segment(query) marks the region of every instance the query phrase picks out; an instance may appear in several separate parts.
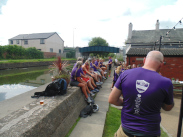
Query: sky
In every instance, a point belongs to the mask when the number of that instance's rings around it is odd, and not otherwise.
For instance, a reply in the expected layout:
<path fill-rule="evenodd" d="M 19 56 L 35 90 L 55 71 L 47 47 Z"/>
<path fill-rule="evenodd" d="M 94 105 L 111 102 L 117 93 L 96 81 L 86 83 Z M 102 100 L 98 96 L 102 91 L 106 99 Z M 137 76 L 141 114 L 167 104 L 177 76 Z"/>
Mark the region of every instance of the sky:
<path fill-rule="evenodd" d="M 89 42 L 95 37 L 100 37 L 104 39 L 108 42 L 109 46 L 116 47 L 121 47 L 125 46 L 125 41 L 128 36 L 128 29 L 129 23 L 133 23 L 133 30 L 151 30 L 155 29 L 155 24 L 158 19 L 160 23 L 160 29 L 172 29 L 183 17 L 182 10 L 183 0 L 114 0 L 0 0 L 0 45 L 8 45 L 8 39 L 9 39 L 20 34 L 43 33 L 52 32 L 57 32 L 60 37 L 64 40 L 64 46 L 69 47 L 87 47 Z M 183 28 L 183 25 L 178 24 L 175 28 Z"/>

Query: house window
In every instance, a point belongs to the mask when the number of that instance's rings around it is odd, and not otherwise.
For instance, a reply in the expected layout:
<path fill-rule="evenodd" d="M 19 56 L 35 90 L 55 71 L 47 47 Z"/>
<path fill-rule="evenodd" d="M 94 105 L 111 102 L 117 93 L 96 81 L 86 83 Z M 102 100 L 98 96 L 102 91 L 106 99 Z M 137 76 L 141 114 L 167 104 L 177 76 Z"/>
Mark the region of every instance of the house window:
<path fill-rule="evenodd" d="M 10 40 L 10 44 L 13 44 L 13 40 Z"/>
<path fill-rule="evenodd" d="M 61 49 L 59 49 L 59 53 L 61 53 Z"/>
<path fill-rule="evenodd" d="M 53 52 L 53 48 L 50 48 L 50 52 Z"/>
<path fill-rule="evenodd" d="M 36 49 L 40 51 L 42 50 L 40 49 Z"/>
<path fill-rule="evenodd" d="M 28 40 L 24 40 L 24 45 L 27 45 L 28 44 Z"/>
<path fill-rule="evenodd" d="M 16 40 L 16 44 L 19 44 L 19 40 Z"/>
<path fill-rule="evenodd" d="M 45 44 L 45 40 L 44 39 L 40 39 L 40 44 Z"/>

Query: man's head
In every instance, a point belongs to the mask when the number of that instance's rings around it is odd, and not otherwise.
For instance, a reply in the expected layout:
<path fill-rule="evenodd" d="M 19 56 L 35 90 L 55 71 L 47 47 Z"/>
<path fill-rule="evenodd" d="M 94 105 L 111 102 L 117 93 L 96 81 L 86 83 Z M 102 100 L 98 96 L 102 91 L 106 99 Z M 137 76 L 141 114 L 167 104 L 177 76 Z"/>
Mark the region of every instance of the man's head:
<path fill-rule="evenodd" d="M 142 67 L 148 69 L 153 70 L 159 72 L 161 67 L 162 67 L 163 63 L 164 57 L 162 53 L 158 51 L 150 51 L 147 55 L 145 59 L 144 60 L 144 67 Z"/>

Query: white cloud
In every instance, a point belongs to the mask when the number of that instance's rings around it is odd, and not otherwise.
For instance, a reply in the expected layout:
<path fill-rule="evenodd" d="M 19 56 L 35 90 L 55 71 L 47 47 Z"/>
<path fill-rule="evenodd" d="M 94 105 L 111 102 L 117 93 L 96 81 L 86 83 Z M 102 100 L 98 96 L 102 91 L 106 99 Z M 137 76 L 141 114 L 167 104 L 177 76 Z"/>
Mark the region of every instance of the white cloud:
<path fill-rule="evenodd" d="M 161 2 L 158 0 L 130 0 L 126 1 L 116 0 L 68 0 L 25 0 L 8 0 L 7 4 L 2 7 L 0 17 L 0 44 L 8 44 L 8 39 L 15 36 L 19 34 L 37 33 L 48 32 L 57 32 L 62 38 L 65 42 L 65 46 L 73 47 L 73 31 L 74 33 L 74 45 L 83 47 L 88 45 L 88 40 L 94 37 L 101 37 L 105 39 L 110 45 L 118 47 L 123 46 L 128 34 L 128 24 L 132 21 L 133 29 L 138 30 L 155 29 L 155 24 L 157 19 L 161 20 L 160 21 L 160 28 L 166 28 L 167 25 L 175 23 L 179 21 L 182 17 L 181 12 L 182 14 L 181 6 L 183 3 L 181 0 L 173 1 L 175 0 L 162 0 Z M 172 26 L 169 26 L 170 29 Z"/>

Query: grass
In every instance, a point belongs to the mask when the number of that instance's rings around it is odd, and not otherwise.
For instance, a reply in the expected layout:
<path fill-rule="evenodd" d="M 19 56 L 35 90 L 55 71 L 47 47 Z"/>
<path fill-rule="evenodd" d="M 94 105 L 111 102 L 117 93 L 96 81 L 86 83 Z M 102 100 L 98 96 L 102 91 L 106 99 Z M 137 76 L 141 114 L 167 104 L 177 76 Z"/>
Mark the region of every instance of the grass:
<path fill-rule="evenodd" d="M 113 107 L 109 106 L 109 109 L 107 113 L 105 124 L 104 128 L 103 137 L 113 137 L 115 132 L 116 132 L 119 127 L 121 123 L 121 112 L 120 110 Z"/>
<path fill-rule="evenodd" d="M 113 137 L 115 132 L 117 131 L 121 123 L 121 110 L 118 109 L 113 107 L 109 106 L 109 109 L 107 113 L 105 124 L 104 128 L 103 137 Z M 166 133 L 166 131 L 165 133 L 161 127 L 161 137 L 168 137 L 168 135 Z"/>
<path fill-rule="evenodd" d="M 32 62 L 39 62 L 50 61 L 54 61 L 57 59 L 55 58 L 51 58 L 49 59 L 18 59 L 12 60 L 14 59 L 6 60 L 0 60 L 0 64 L 7 63 L 19 63 Z M 62 58 L 63 62 L 65 60 L 76 60 L 76 58 Z"/>

